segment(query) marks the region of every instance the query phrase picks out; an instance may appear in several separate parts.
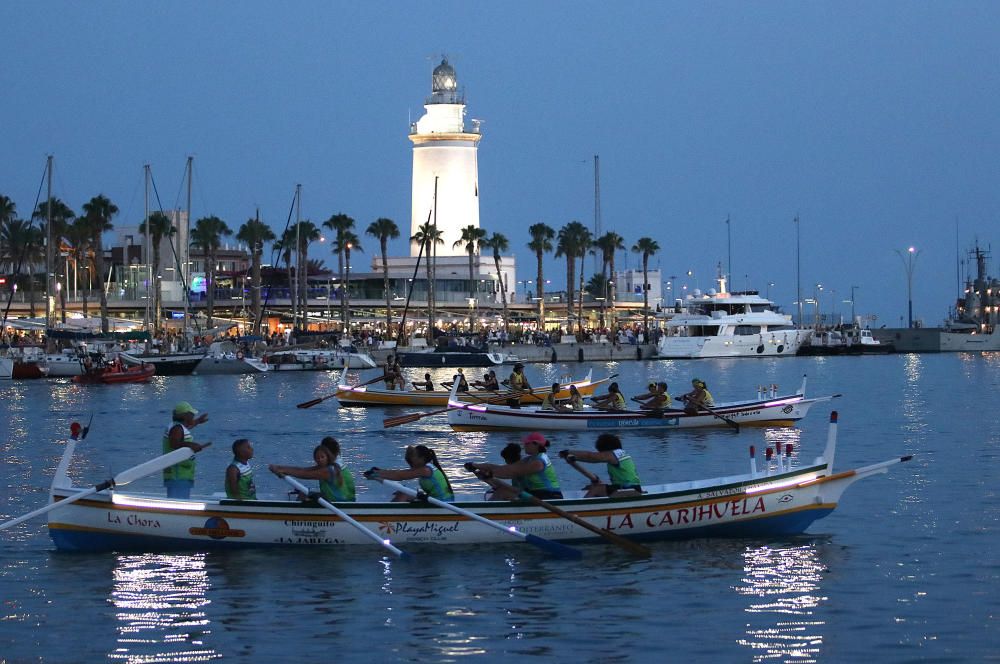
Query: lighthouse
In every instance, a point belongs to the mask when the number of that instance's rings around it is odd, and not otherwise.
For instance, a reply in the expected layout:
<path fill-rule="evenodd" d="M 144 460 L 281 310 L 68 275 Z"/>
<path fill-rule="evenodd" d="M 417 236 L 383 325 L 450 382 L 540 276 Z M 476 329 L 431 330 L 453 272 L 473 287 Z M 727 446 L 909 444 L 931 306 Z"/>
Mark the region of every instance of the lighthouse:
<path fill-rule="evenodd" d="M 461 239 L 462 229 L 469 225 L 479 227 L 478 146 L 481 137 L 478 120 L 471 120 L 472 126 L 468 132 L 465 126 L 466 107 L 463 93 L 459 91 L 456 73 L 445 57 L 432 73 L 432 94 L 425 102 L 425 114 L 416 122 L 411 124 L 409 138 L 413 145 L 411 237 L 430 219 L 441 233 L 443 243 L 435 247 L 436 256 L 460 256 L 465 254 L 463 246 L 453 246 Z M 420 248 L 418 244 L 411 242 L 410 255 L 416 257 Z"/>

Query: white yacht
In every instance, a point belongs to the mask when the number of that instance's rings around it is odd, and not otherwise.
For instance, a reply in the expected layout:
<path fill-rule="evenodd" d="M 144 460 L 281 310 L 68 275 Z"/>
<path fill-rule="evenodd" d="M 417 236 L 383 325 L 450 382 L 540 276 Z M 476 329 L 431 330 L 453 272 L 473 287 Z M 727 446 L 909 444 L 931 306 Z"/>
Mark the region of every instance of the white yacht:
<path fill-rule="evenodd" d="M 726 293 L 726 279 L 719 277 L 719 292 L 691 298 L 685 304 L 685 311 L 674 316 L 665 322 L 665 335 L 658 341 L 658 357 L 663 358 L 754 357 L 795 356 L 799 348 L 810 336 L 811 330 L 795 328 L 790 316 L 779 312 L 773 302 L 760 296 L 756 291 Z"/>

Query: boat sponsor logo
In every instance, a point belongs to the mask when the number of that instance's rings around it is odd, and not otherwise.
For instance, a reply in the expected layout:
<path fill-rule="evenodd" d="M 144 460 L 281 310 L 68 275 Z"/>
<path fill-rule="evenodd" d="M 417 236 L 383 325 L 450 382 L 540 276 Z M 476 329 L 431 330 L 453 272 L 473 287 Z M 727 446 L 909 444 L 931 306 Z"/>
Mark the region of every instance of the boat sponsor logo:
<path fill-rule="evenodd" d="M 220 517 L 211 517 L 206 520 L 204 527 L 199 528 L 193 527 L 188 530 L 191 535 L 202 536 L 206 536 L 216 540 L 221 540 L 230 537 L 245 537 L 246 534 L 244 530 L 236 529 L 231 529 L 227 521 Z"/>
<path fill-rule="evenodd" d="M 327 528 L 332 528 L 335 524 L 322 521 L 300 520 L 286 520 L 282 523 L 291 530 L 291 535 L 277 538 L 273 541 L 282 544 L 334 544 L 340 541 L 330 536 Z"/>
<path fill-rule="evenodd" d="M 782 412 L 786 414 L 791 414 L 794 409 L 795 408 L 791 405 L 786 405 L 786 406 L 782 408 Z"/>
<path fill-rule="evenodd" d="M 766 509 L 763 497 L 747 497 L 726 501 L 647 513 L 641 524 L 650 529 L 661 529 L 665 527 L 675 527 L 708 525 L 712 522 L 728 521 L 734 518 L 766 513 Z M 609 531 L 631 530 L 635 528 L 635 521 L 631 512 L 624 515 L 607 515 L 604 527 Z"/>
<path fill-rule="evenodd" d="M 395 522 L 380 522 L 378 529 L 380 533 L 389 536 L 405 535 L 409 541 L 434 541 L 446 539 L 449 534 L 458 533 L 459 523 L 440 523 L 434 522 L 414 523 L 403 521 Z"/>
<path fill-rule="evenodd" d="M 790 502 L 794 500 L 794 495 L 787 493 L 780 496 L 777 500 L 777 502 L 782 503 L 786 503 Z"/>
<path fill-rule="evenodd" d="M 136 514 L 129 514 L 123 518 L 121 514 L 115 514 L 111 512 L 107 512 L 107 519 L 108 523 L 138 527 L 159 529 L 161 526 L 158 519 L 153 519 Z"/>
<path fill-rule="evenodd" d="M 587 419 L 587 428 L 599 428 L 603 429 L 612 428 L 630 428 L 653 427 L 676 426 L 679 424 L 679 417 L 659 418 L 651 416 L 639 418 L 635 417 L 631 418 L 610 419 Z"/>

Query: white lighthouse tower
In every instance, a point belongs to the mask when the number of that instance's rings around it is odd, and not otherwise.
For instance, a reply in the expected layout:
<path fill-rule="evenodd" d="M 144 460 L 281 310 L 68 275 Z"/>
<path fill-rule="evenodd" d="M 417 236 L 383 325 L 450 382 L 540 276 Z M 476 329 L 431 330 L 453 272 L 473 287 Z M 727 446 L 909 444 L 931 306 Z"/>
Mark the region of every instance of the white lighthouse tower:
<path fill-rule="evenodd" d="M 412 125 L 409 137 L 413 144 L 411 238 L 430 217 L 442 234 L 443 244 L 437 245 L 435 252 L 437 256 L 464 256 L 464 248 L 453 246 L 461 237 L 462 228 L 471 225 L 479 228 L 478 164 L 477 155 L 480 136 L 478 121 L 472 120 L 472 130 L 466 131 L 464 122 L 465 110 L 464 95 L 459 91 L 455 71 L 445 57 L 432 73 L 432 93 L 425 103 L 426 114 Z M 419 250 L 419 244 L 411 243 L 410 254 L 415 257 Z M 435 211 L 435 177 L 437 181 L 436 216 Z"/>

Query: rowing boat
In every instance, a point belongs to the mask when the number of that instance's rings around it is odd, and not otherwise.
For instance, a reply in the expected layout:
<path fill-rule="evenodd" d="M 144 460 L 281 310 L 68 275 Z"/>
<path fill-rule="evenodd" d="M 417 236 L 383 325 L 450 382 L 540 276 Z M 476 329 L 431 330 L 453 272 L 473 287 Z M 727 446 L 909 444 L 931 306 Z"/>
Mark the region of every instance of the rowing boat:
<path fill-rule="evenodd" d="M 834 473 L 833 464 L 836 442 L 836 416 L 833 412 L 825 452 L 808 465 L 792 469 L 791 459 L 765 462 L 759 469 L 754 462 L 747 474 L 643 487 L 643 494 L 616 498 L 583 498 L 583 491 L 565 493 L 566 498 L 550 502 L 593 525 L 637 541 L 713 537 L 772 537 L 799 534 L 835 509 L 844 490 L 859 479 L 886 472 L 889 467 L 910 457 L 901 457 L 851 470 Z M 137 551 L 198 550 L 259 546 L 286 547 L 340 547 L 372 544 L 369 537 L 336 515 L 314 503 L 280 500 L 241 501 L 215 497 L 195 497 L 184 500 L 168 499 L 160 495 L 126 493 L 110 488 L 49 512 L 49 531 L 57 549 L 81 551 Z M 514 541 L 495 529 L 451 511 L 420 501 L 408 503 L 372 502 L 336 503 L 336 507 L 364 526 L 400 546 L 490 544 Z M 533 536 L 566 542 L 598 541 L 602 538 L 553 512 L 532 504 L 461 497 L 455 505 Z M 51 486 L 52 501 L 60 501 L 80 492 L 67 473 L 76 443 L 70 440 Z"/>
<path fill-rule="evenodd" d="M 448 404 L 450 392 L 441 390 L 429 391 L 418 390 L 396 391 L 370 385 L 356 386 L 347 385 L 343 375 L 337 387 L 336 398 L 341 406 L 410 406 L 421 407 L 444 406 Z M 590 396 L 602 385 L 610 381 L 610 377 L 592 380 L 592 369 L 582 380 L 560 383 L 563 387 L 556 395 L 558 399 L 569 399 L 569 386 L 575 385 L 583 397 Z M 478 390 L 457 394 L 460 401 L 480 402 L 484 400 L 502 401 L 515 395 L 509 388 L 496 391 Z M 533 389 L 531 393 L 520 393 L 521 404 L 540 404 L 551 391 L 551 386 Z"/>
<path fill-rule="evenodd" d="M 693 413 L 678 409 L 605 411 L 589 407 L 574 412 L 560 412 L 533 407 L 527 408 L 515 408 L 500 405 L 463 403 L 456 400 L 449 400 L 447 415 L 450 426 L 459 431 L 520 430 L 567 430 L 574 431 L 647 429 L 670 429 L 727 426 L 788 426 L 805 417 L 812 405 L 830 400 L 840 395 L 806 398 L 805 391 L 806 381 L 804 377 L 798 392 L 786 395 L 757 395 L 756 399 L 715 404 L 710 412 L 703 409 Z"/>

